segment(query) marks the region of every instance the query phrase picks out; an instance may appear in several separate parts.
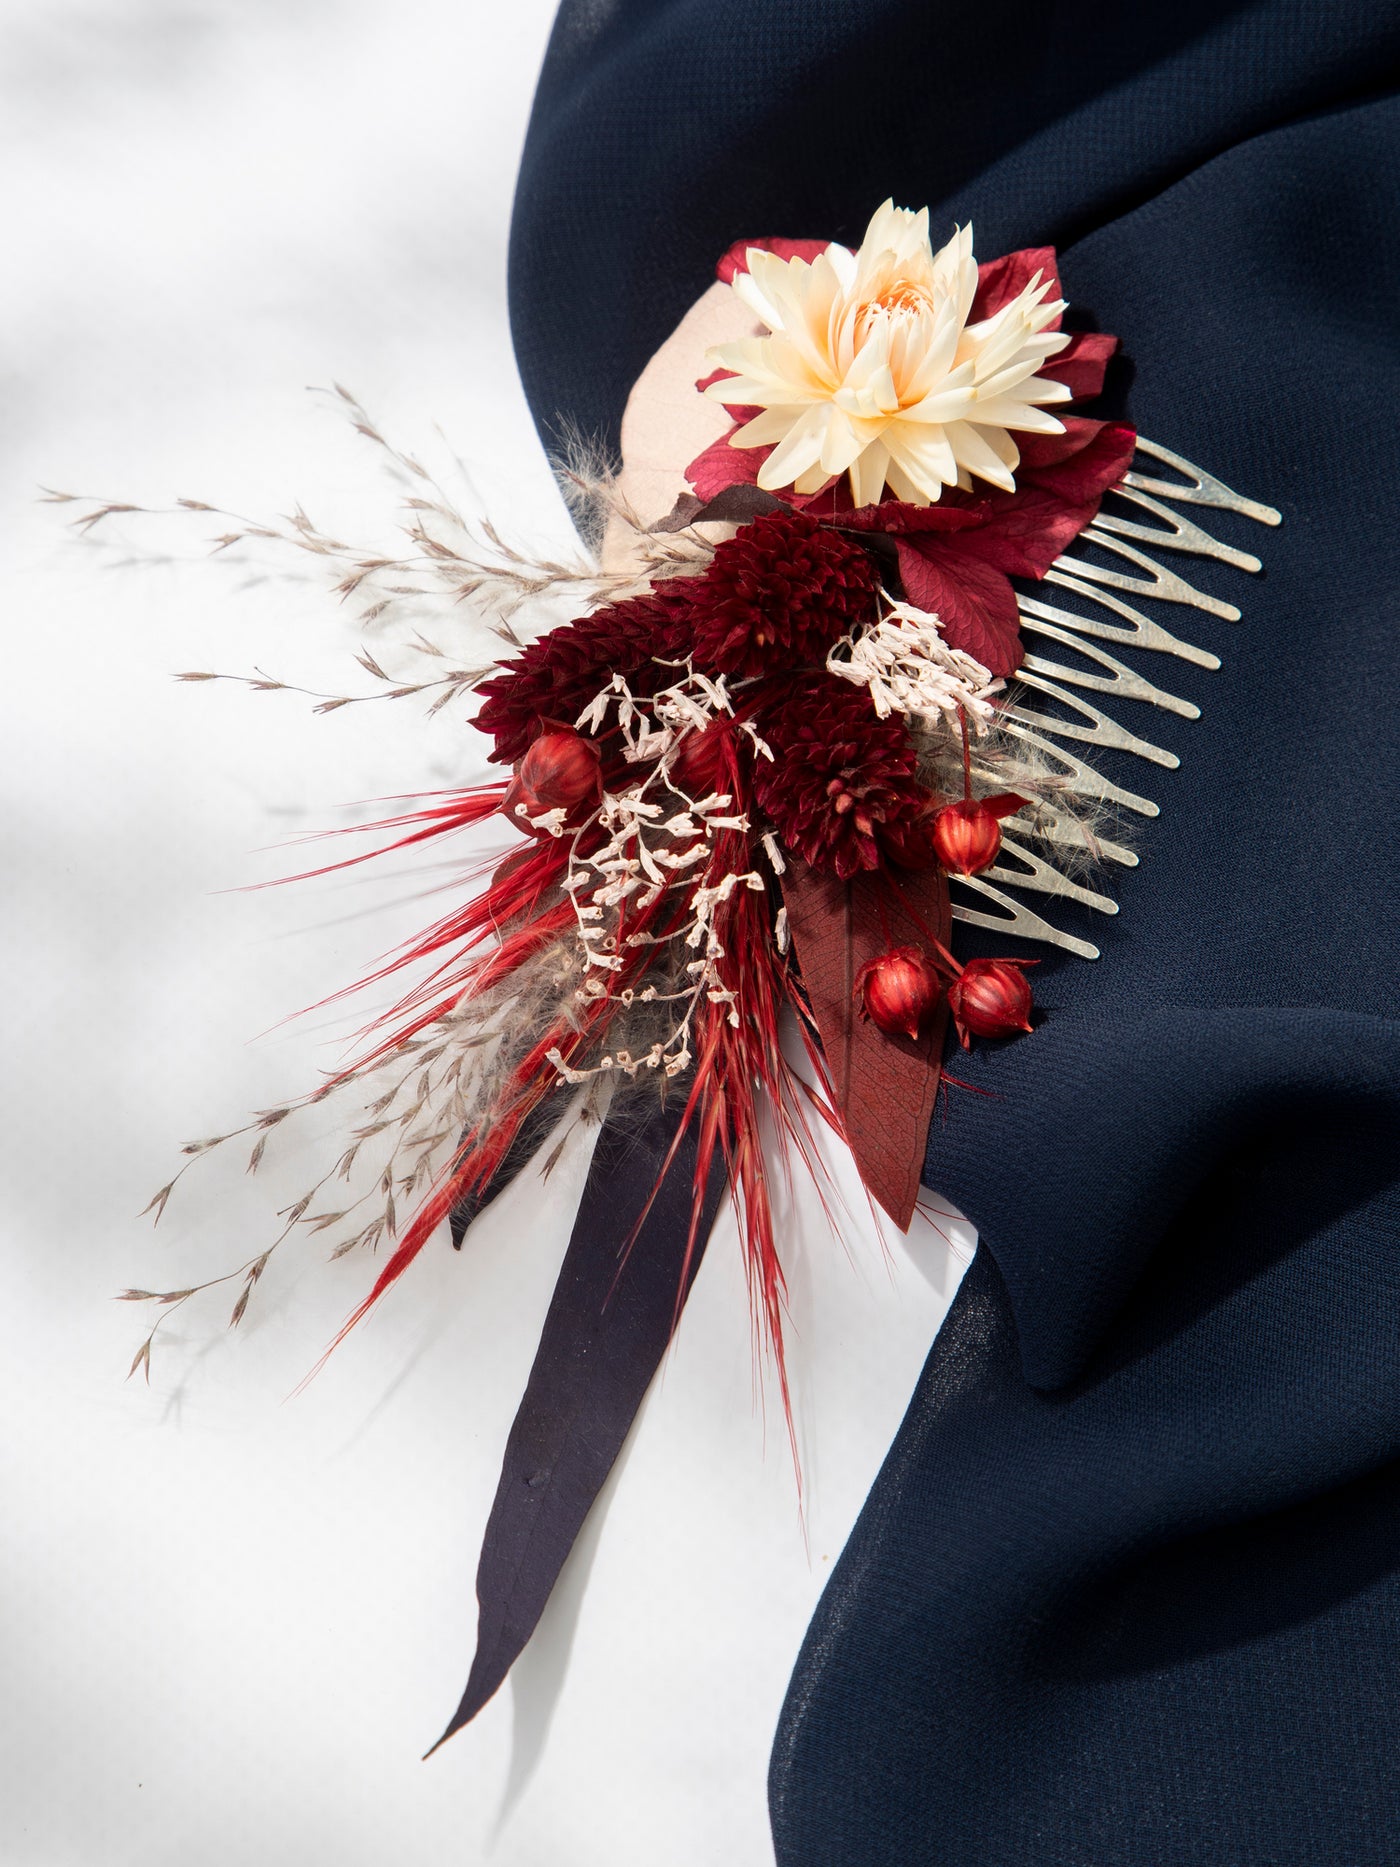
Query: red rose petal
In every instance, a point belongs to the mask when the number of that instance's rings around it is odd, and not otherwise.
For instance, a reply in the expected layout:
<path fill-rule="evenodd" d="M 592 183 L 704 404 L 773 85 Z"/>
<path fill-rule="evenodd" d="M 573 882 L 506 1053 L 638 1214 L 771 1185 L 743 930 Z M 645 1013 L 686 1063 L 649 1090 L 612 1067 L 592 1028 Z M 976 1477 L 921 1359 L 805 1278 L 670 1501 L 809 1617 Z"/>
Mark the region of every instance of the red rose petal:
<path fill-rule="evenodd" d="M 980 507 L 942 503 L 931 506 L 918 506 L 890 499 L 872 506 L 842 510 L 839 501 L 832 497 L 848 484 L 843 479 L 831 493 L 823 496 L 829 503 L 831 516 L 835 516 L 843 529 L 874 532 L 896 537 L 905 535 L 963 532 L 984 522 Z M 818 516 L 827 516 L 826 511 L 819 511 Z"/>
<path fill-rule="evenodd" d="M 698 498 L 706 502 L 730 486 L 756 484 L 758 472 L 770 449 L 731 448 L 727 435 L 708 446 L 686 469 L 684 477 Z M 728 432 L 737 432 L 738 424 Z"/>
<path fill-rule="evenodd" d="M 743 423 L 737 422 L 726 434 L 707 448 L 685 469 L 685 480 L 698 498 L 707 502 L 732 486 L 756 486 L 761 467 L 774 450 L 771 445 L 751 448 L 730 446 L 730 438 Z M 790 487 L 774 489 L 776 497 L 797 510 L 804 510 L 823 494 L 798 494 Z"/>
<path fill-rule="evenodd" d="M 1014 495 L 1002 495 L 1004 501 L 977 530 L 962 535 L 943 546 L 947 555 L 982 561 L 1008 576 L 1019 576 L 1039 580 L 1094 516 L 1098 502 L 1074 504 L 1053 491 L 1027 486 Z"/>

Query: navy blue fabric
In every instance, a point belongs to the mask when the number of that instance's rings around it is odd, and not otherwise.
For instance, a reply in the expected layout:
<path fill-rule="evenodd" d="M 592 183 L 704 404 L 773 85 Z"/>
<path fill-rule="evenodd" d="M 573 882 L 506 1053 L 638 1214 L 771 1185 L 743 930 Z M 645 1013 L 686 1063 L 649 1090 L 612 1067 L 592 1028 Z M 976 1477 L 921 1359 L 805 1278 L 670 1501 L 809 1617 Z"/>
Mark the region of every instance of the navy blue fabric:
<path fill-rule="evenodd" d="M 1124 657 L 1203 708 L 1197 723 L 1122 704 L 1125 722 L 1182 755 L 1176 774 L 1124 758 L 1109 773 L 1163 805 L 1138 840 L 1141 868 L 1112 878 L 1122 915 L 1075 924 L 1104 948 L 1100 963 L 1048 959 L 1034 976 L 1045 1019 L 1031 1038 L 977 1052 L 954 1069 L 991 1096 L 960 1095 L 932 1135 L 926 1177 L 978 1223 L 982 1244 L 799 1658 L 772 1757 L 771 1806 L 780 1867 L 1374 1867 L 1400 1860 L 1400 828 L 1397 824 L 1400 444 L 1400 11 L 1360 0 L 1148 8 L 724 0 L 719 4 L 566 6 L 555 34 L 522 172 L 513 252 L 516 343 L 538 421 L 613 435 L 631 378 L 709 280 L 715 254 L 743 234 L 857 235 L 878 200 L 933 206 L 936 233 L 971 217 L 980 255 L 1055 240 L 1070 300 L 1127 347 L 1113 394 L 1139 429 L 1284 512 L 1278 532 L 1211 517 L 1211 526 L 1266 558 L 1264 577 L 1183 560 L 1193 580 L 1245 609 L 1238 626 L 1159 607 L 1163 622 L 1223 656 L 1218 673 L 1154 655 Z"/>

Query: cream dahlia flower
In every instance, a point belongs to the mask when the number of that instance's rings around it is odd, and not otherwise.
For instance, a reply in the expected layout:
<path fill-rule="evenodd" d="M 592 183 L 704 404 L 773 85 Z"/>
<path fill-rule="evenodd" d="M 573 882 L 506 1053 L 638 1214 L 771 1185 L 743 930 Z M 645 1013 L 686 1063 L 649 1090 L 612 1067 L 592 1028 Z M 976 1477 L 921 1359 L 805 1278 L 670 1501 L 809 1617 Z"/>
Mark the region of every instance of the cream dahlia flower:
<path fill-rule="evenodd" d="M 763 411 L 730 437 L 734 447 L 774 446 L 757 477 L 760 488 L 811 493 L 848 471 L 856 506 L 878 502 L 886 484 L 904 501 L 927 506 L 939 500 L 945 486 L 971 487 L 973 475 L 1011 492 L 1020 456 L 1012 432 L 1060 433 L 1063 427 L 1044 407 L 1071 399 L 1068 386 L 1036 375 L 1043 363 L 1070 343 L 1068 334 L 1047 329 L 1064 307 L 1064 300 L 1044 301 L 1051 286 L 1037 275 L 1018 296 L 984 321 L 968 323 L 979 279 L 968 225 L 935 254 L 930 245 L 927 208 L 916 214 L 886 202 L 873 216 L 857 254 L 835 243 L 809 263 L 753 248 L 732 288 L 771 333 L 720 346 L 707 353 L 709 362 L 736 375 L 711 385 L 706 393 L 729 405 L 756 405 Z"/>

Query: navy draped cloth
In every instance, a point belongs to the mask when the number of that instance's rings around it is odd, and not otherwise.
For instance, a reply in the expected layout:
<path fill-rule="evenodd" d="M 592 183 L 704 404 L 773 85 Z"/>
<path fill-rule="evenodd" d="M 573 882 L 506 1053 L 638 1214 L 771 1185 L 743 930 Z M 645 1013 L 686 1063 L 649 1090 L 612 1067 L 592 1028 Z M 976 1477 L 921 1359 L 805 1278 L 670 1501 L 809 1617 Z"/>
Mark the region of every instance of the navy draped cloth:
<path fill-rule="evenodd" d="M 1141 7 L 949 0 L 566 0 L 551 41 L 521 173 L 512 252 L 512 310 L 522 375 L 547 440 L 565 424 L 613 440 L 631 381 L 711 278 L 715 256 L 742 236 L 858 237 L 880 200 L 931 208 L 935 241 L 971 218 L 980 256 L 1055 242 L 1072 305 L 1125 343 L 1108 410 L 1285 515 L 1276 533 L 1206 514 L 1208 527 L 1265 557 L 1264 577 L 1183 560 L 1193 581 L 1242 605 L 1243 623 L 1155 612 L 1224 660 L 1215 674 L 1158 656 L 1128 657 L 1203 709 L 1194 724 L 1154 713 L 1148 734 L 1181 754 L 1179 772 L 1105 760 L 1109 775 L 1159 800 L 1113 922 L 1090 927 L 1104 958 L 1044 962 L 1035 978 L 1045 1019 L 1032 1038 L 977 1053 L 956 1071 L 992 1096 L 959 1095 L 931 1137 L 926 1178 L 975 1220 L 982 1242 L 800 1655 L 772 1755 L 770 1801 L 780 1867 L 1360 1867 L 1400 1861 L 1400 828 L 1400 104 L 1400 8 L 1377 0 L 1282 0 Z"/>

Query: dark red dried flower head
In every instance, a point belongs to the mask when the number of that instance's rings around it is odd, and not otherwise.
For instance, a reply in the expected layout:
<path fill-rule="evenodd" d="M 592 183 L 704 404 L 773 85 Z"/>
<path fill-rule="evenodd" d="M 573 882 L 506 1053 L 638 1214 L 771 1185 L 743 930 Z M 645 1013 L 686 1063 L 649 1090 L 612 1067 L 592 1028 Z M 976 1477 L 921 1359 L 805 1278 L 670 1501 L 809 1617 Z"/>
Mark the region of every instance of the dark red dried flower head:
<path fill-rule="evenodd" d="M 963 1048 L 970 1048 L 971 1035 L 1000 1039 L 1031 1028 L 1032 993 L 1022 970 L 1039 962 L 1031 960 L 978 958 L 968 962 L 948 990 L 948 1002 Z"/>
<path fill-rule="evenodd" d="M 479 687 L 483 701 L 475 723 L 495 739 L 494 760 L 511 765 L 523 758 L 543 719 L 574 721 L 614 673 L 624 673 L 637 693 L 652 692 L 676 679 L 676 670 L 653 665 L 653 657 L 687 653 L 689 632 L 683 619 L 689 595 L 699 587 L 699 579 L 676 579 L 648 593 L 604 608 L 548 632 Z"/>
<path fill-rule="evenodd" d="M 978 800 L 969 799 L 949 804 L 937 812 L 932 825 L 933 845 L 939 864 L 950 873 L 964 875 L 977 874 L 991 865 L 1000 851 L 1001 839 L 999 820 L 1024 806 L 1027 800 L 1015 794 L 1002 794 Z"/>
<path fill-rule="evenodd" d="M 557 808 L 573 814 L 583 805 L 596 805 L 602 797 L 601 758 L 596 743 L 572 728 L 551 721 L 529 747 L 506 794 L 502 807 L 513 820 L 527 828 L 522 819 L 537 817 Z"/>
<path fill-rule="evenodd" d="M 863 964 L 854 980 L 854 996 L 862 1014 L 888 1035 L 903 1034 L 916 1040 L 920 1026 L 937 1004 L 940 996 L 940 981 L 926 955 L 918 947 L 906 946 L 893 949 Z"/>
<path fill-rule="evenodd" d="M 877 717 L 865 689 L 823 672 L 793 683 L 779 702 L 761 715 L 757 727 L 775 757 L 755 759 L 754 782 L 759 803 L 773 822 L 782 842 L 811 866 L 835 872 L 841 878 L 881 866 L 880 833 L 919 811 L 927 795 L 913 777 L 917 755 L 902 720 Z"/>
<path fill-rule="evenodd" d="M 873 616 L 879 577 L 871 560 L 857 544 L 800 511 L 762 515 L 720 545 L 696 595 L 693 647 L 697 665 L 712 671 L 745 677 L 808 662 L 824 662 L 830 646 L 857 624 Z"/>

